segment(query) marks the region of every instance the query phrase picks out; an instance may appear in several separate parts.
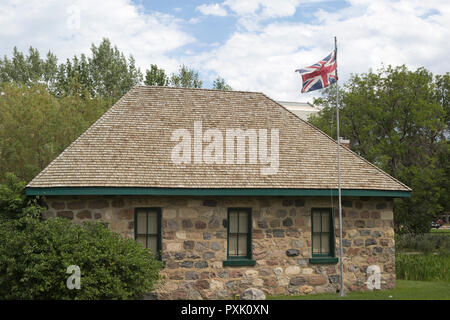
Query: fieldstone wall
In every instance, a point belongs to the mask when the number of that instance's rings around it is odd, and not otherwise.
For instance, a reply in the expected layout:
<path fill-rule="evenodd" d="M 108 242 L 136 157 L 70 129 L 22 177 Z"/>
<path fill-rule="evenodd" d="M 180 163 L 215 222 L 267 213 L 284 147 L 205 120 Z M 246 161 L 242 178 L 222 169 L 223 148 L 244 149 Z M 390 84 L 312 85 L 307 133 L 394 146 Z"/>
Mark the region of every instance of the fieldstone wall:
<path fill-rule="evenodd" d="M 77 222 L 89 219 L 103 220 L 109 223 L 111 229 L 125 237 L 134 237 L 134 207 L 161 207 L 163 219 L 163 260 L 167 263 L 163 273 L 166 279 L 156 292 L 159 299 L 228 299 L 250 287 L 260 288 L 268 295 L 337 292 L 340 283 L 339 264 L 316 265 L 308 263 L 311 256 L 311 207 L 337 207 L 337 199 L 325 197 L 187 197 L 121 196 L 93 196 L 55 197 L 45 199 L 48 206 L 46 217 L 62 216 Z M 393 202 L 391 198 L 351 198 L 343 197 L 343 226 L 344 282 L 347 290 L 367 290 L 367 266 L 376 265 L 381 269 L 381 289 L 393 288 L 395 280 L 393 213 Z M 223 267 L 223 262 L 226 258 L 227 235 L 226 231 L 228 207 L 251 207 L 253 220 L 253 257 L 256 261 L 256 266 L 244 267 Z M 335 210 L 336 256 L 339 252 L 338 210 Z"/>

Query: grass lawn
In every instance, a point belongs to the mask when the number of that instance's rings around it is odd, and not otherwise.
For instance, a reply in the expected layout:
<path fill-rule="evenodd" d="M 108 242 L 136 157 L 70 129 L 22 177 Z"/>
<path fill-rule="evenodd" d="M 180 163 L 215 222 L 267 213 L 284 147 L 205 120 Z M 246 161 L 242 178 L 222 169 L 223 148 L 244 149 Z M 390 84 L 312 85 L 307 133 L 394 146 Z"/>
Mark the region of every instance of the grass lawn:
<path fill-rule="evenodd" d="M 435 234 L 443 234 L 450 235 L 450 229 L 432 229 L 431 228 L 430 233 Z"/>
<path fill-rule="evenodd" d="M 369 291 L 365 292 L 355 292 L 347 293 L 347 296 L 342 298 L 337 294 L 313 294 L 302 296 L 271 296 L 266 298 L 269 300 L 346 300 L 450 300 L 450 282 L 412 281 L 400 280 L 396 280 L 396 288 L 392 290 Z"/>

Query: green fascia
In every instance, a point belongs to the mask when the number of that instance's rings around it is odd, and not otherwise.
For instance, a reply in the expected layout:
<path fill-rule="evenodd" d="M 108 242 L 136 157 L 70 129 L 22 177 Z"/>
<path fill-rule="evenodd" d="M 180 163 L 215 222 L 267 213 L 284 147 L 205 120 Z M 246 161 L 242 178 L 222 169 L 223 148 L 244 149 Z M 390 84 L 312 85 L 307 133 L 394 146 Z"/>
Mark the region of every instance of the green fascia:
<path fill-rule="evenodd" d="M 340 260 L 336 257 L 313 257 L 309 259 L 309 263 L 312 264 L 335 264 Z"/>
<path fill-rule="evenodd" d="M 76 195 L 149 195 L 172 196 L 332 196 L 338 196 L 338 189 L 299 189 L 277 188 L 157 188 L 135 187 L 47 187 L 43 188 L 33 187 L 26 187 L 26 195 L 31 196 L 53 196 Z M 368 189 L 344 189 L 340 192 L 342 196 L 356 196 L 379 197 L 411 197 L 411 191 L 372 190 Z"/>
<path fill-rule="evenodd" d="M 230 260 L 227 260 L 223 261 L 223 266 L 254 266 L 256 265 L 256 261 L 251 259 L 234 259 Z"/>

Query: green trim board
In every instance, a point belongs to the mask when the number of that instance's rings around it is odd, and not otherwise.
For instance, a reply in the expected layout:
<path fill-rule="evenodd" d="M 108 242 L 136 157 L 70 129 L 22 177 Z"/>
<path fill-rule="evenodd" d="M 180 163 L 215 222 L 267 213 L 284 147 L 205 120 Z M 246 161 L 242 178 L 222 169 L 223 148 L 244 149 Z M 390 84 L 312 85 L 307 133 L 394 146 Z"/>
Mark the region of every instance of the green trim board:
<path fill-rule="evenodd" d="M 168 188 L 134 187 L 44 187 L 40 188 L 36 187 L 26 187 L 26 195 L 31 196 L 46 196 L 81 195 L 152 195 L 175 196 L 326 196 L 338 196 L 338 189 L 304 189 L 282 188 Z M 342 196 L 359 196 L 382 197 L 411 197 L 411 191 L 380 190 L 362 189 L 342 189 Z"/>
<path fill-rule="evenodd" d="M 340 260 L 336 257 L 313 257 L 309 259 L 309 263 L 312 264 L 338 264 L 336 263 Z"/>
<path fill-rule="evenodd" d="M 254 266 L 256 265 L 256 261 L 252 259 L 237 259 L 233 260 L 227 260 L 223 261 L 223 266 Z"/>

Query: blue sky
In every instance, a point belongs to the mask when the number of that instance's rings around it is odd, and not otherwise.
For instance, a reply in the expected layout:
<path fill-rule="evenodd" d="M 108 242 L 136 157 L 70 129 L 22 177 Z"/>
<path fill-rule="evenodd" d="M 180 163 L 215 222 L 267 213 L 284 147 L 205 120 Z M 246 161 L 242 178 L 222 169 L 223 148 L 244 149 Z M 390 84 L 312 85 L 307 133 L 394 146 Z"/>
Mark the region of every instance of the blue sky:
<path fill-rule="evenodd" d="M 447 57 L 450 50 L 450 3 L 446 0 L 359 0 L 337 1 L 305 0 L 244 0 L 178 1 L 110 0 L 106 2 L 97 2 L 86 0 L 37 1 L 13 0 L 3 0 L 0 4 L 0 55 L 11 55 L 14 45 L 24 52 L 31 45 L 44 53 L 51 49 L 62 61 L 74 54 L 89 53 L 91 44 L 97 44 L 106 36 L 123 52 L 134 56 L 137 64 L 143 72 L 152 62 L 170 73 L 176 71 L 182 63 L 199 71 L 205 87 L 210 87 L 215 78 L 220 74 L 234 89 L 263 92 L 276 100 L 309 101 L 320 93 L 300 94 L 301 85 L 300 76 L 293 70 L 311 65 L 327 55 L 333 48 L 333 37 L 337 35 L 339 48 L 338 65 L 341 82 L 345 82 L 351 74 L 367 72 L 370 68 L 377 69 L 384 63 L 394 65 L 405 64 L 412 69 L 423 66 L 435 73 L 444 73 L 450 71 L 450 62 Z"/>

